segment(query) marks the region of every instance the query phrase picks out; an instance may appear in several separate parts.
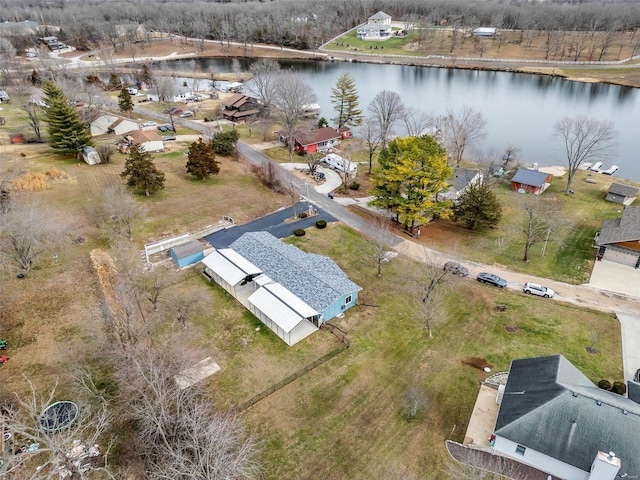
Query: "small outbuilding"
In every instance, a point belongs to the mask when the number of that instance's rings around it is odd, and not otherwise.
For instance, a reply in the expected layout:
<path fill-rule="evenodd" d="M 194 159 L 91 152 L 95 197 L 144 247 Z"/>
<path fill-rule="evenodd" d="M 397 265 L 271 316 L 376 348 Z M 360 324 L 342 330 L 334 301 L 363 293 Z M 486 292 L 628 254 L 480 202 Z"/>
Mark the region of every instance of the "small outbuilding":
<path fill-rule="evenodd" d="M 520 168 L 511 180 L 510 189 L 523 193 L 540 194 L 550 186 L 553 175 L 549 173 L 542 172 L 537 170 L 532 170 L 524 168 Z"/>
<path fill-rule="evenodd" d="M 180 268 L 186 267 L 204 259 L 203 247 L 201 243 L 195 239 L 191 241 L 171 248 L 170 253 L 172 259 L 176 265 Z"/>
<path fill-rule="evenodd" d="M 621 204 L 626 205 L 631 205 L 635 200 L 639 190 L 638 188 L 614 182 L 611 185 L 607 193 L 605 200 L 612 202 Z"/>
<path fill-rule="evenodd" d="M 94 147 L 90 146 L 84 146 L 81 151 L 83 160 L 90 165 L 95 165 L 101 163 L 101 159 L 99 154 Z"/>

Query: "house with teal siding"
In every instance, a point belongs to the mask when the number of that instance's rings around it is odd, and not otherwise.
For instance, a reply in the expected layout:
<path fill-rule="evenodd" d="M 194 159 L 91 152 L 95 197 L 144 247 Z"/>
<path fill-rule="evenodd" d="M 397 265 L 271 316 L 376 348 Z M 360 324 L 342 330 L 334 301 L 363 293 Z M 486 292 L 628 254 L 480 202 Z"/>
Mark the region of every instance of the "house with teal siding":
<path fill-rule="evenodd" d="M 356 304 L 361 287 L 351 281 L 338 265 L 329 257 L 302 251 L 295 246 L 284 242 L 267 232 L 247 232 L 230 245 L 228 249 L 217 250 L 203 260 L 204 275 L 222 286 L 267 326 L 289 345 L 293 345 L 318 329 L 324 323 L 341 314 Z"/>

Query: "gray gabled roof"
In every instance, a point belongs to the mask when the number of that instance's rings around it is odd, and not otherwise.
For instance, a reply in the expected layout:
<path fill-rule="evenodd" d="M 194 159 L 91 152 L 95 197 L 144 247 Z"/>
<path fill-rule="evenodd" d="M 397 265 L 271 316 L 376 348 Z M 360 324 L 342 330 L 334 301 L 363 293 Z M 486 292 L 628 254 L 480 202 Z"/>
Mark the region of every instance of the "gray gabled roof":
<path fill-rule="evenodd" d="M 462 168 L 458 168 L 455 173 L 455 178 L 453 182 L 453 189 L 458 192 L 468 186 L 473 179 L 478 175 L 479 171 L 470 169 Z"/>
<path fill-rule="evenodd" d="M 635 187 L 614 182 L 611 185 L 609 189 L 608 188 L 608 193 L 625 197 L 634 197 L 638 194 L 639 189 Z"/>
<path fill-rule="evenodd" d="M 201 243 L 197 240 L 193 240 L 188 242 L 171 248 L 177 259 L 181 259 L 189 256 L 203 251 L 203 247 Z"/>
<path fill-rule="evenodd" d="M 550 174 L 534 170 L 520 168 L 513 177 L 511 181 L 518 183 L 532 186 L 537 187 L 542 187 L 549 176 L 551 176 Z"/>
<path fill-rule="evenodd" d="M 624 210 L 621 218 L 604 220 L 600 233 L 596 242 L 596 246 L 605 245 L 613 243 L 640 240 L 640 207 L 630 206 L 626 206 Z"/>
<path fill-rule="evenodd" d="M 625 397 L 598 388 L 562 355 L 512 360 L 512 362 L 495 427 L 495 434 L 588 472 L 598 451 L 613 452 L 621 459 L 622 466 L 620 473 L 627 473 L 629 479 L 640 474 L 640 404 Z"/>
<path fill-rule="evenodd" d="M 389 19 L 392 17 L 391 16 L 382 11 L 380 11 L 375 14 L 369 17 L 369 20 L 384 20 Z"/>
<path fill-rule="evenodd" d="M 292 245 L 283 242 L 267 232 L 249 232 L 244 234 L 229 246 L 263 271 L 270 277 L 282 285 L 319 312 L 323 311 L 341 297 L 362 290 L 359 286 L 348 279 L 346 275 L 333 260 L 325 256 L 305 252 Z"/>

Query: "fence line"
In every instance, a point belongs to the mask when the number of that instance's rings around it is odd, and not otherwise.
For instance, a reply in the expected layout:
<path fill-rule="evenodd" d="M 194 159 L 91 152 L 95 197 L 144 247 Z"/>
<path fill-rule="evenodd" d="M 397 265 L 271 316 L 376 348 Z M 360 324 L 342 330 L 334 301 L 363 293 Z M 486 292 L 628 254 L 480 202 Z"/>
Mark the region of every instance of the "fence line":
<path fill-rule="evenodd" d="M 236 412 L 240 413 L 244 411 L 297 379 L 322 364 L 326 362 L 345 350 L 349 348 L 349 344 L 348 340 L 344 343 L 341 339 L 341 344 L 336 348 L 322 357 L 304 367 L 283 380 L 273 385 L 239 406 L 236 408 Z"/>

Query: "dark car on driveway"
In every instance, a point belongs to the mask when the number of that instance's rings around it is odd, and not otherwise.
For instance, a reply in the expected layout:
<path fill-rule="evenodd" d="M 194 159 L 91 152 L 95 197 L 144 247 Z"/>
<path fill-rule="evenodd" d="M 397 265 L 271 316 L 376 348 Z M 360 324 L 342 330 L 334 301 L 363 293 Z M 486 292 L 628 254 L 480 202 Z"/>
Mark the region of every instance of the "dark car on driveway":
<path fill-rule="evenodd" d="M 496 286 L 500 288 L 505 288 L 508 282 L 504 279 L 494 274 L 485 272 L 482 272 L 477 275 L 477 280 L 478 282 L 492 285 Z"/>
<path fill-rule="evenodd" d="M 458 276 L 465 277 L 469 275 L 469 270 L 465 267 L 455 262 L 446 262 L 444 265 L 444 271 L 451 273 Z"/>

